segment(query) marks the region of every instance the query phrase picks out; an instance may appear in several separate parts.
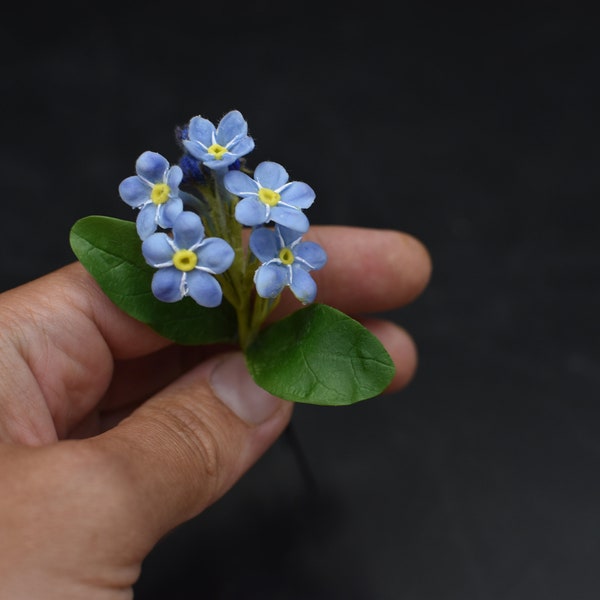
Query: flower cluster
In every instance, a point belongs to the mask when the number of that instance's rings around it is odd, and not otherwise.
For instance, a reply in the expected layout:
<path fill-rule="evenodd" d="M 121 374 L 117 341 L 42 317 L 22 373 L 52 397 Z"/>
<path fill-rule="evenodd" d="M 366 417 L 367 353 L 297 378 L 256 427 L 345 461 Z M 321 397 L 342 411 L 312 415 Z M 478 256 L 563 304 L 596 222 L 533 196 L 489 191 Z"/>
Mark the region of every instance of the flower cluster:
<path fill-rule="evenodd" d="M 239 111 L 233 110 L 223 116 L 217 126 L 203 116 L 196 116 L 176 131 L 182 153 L 178 163 L 173 165 L 159 153 L 146 150 L 136 161 L 135 174 L 123 180 L 119 186 L 120 198 L 138 211 L 136 225 L 144 258 L 155 270 L 152 281 L 152 293 L 162 302 L 175 302 L 189 296 L 202 307 L 217 307 L 226 298 L 236 309 L 240 326 L 252 336 L 287 286 L 302 304 L 314 302 L 318 287 L 309 272 L 322 268 L 328 259 L 320 244 L 302 239 L 309 228 L 309 221 L 304 211 L 315 201 L 315 192 L 307 183 L 291 180 L 283 165 L 270 161 L 260 162 L 252 172 L 246 165 L 246 156 L 255 148 L 254 139 L 249 136 L 247 123 Z M 242 231 L 245 227 L 250 229 L 248 251 L 244 248 Z"/>

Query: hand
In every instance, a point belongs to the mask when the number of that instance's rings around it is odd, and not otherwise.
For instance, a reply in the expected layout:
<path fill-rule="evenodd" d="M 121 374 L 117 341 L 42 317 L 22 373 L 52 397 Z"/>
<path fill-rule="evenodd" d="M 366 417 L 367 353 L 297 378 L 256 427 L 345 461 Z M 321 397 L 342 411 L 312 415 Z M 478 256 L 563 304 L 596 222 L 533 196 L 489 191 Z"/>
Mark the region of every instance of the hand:
<path fill-rule="evenodd" d="M 231 350 L 175 346 L 113 305 L 80 264 L 76 263 L 0 295 L 0 597 L 12 600 L 129 599 L 144 558 L 163 535 L 219 499 L 282 433 L 291 418 L 292 404 L 273 397 L 253 383 L 246 370 L 242 354 Z M 328 266 L 314 275 L 319 289 L 317 299 L 359 319 L 383 342 L 398 368 L 388 391 L 399 390 L 412 378 L 416 365 L 416 349 L 408 334 L 391 322 L 363 315 L 395 309 L 418 297 L 430 277 L 430 257 L 421 242 L 398 232 L 341 227 L 313 227 L 309 236 L 327 249 Z M 299 308 L 292 296 L 279 304 L 278 315 Z"/>

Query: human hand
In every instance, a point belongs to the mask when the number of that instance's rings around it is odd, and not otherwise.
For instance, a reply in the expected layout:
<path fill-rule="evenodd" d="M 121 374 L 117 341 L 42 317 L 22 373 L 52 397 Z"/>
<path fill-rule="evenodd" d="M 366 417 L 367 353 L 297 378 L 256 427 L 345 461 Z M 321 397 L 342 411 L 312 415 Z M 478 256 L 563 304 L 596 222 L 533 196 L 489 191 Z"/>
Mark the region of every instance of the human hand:
<path fill-rule="evenodd" d="M 227 492 L 281 434 L 291 418 L 293 403 L 277 399 L 258 387 L 248 375 L 242 354 L 227 348 L 185 347 L 174 345 L 112 304 L 80 264 L 76 263 L 0 295 L 0 580 L 0 599 L 129 599 L 144 558 L 166 532 L 197 515 Z M 387 391 L 398 391 L 412 378 L 418 358 L 411 336 L 392 322 L 364 315 L 396 309 L 416 299 L 428 282 L 431 267 L 428 253 L 420 242 L 403 233 L 336 226 L 311 228 L 310 237 L 327 249 L 329 266 L 316 274 L 320 300 L 358 319 L 383 342 L 398 370 Z M 298 306 L 293 298 L 282 298 L 276 318 Z"/>

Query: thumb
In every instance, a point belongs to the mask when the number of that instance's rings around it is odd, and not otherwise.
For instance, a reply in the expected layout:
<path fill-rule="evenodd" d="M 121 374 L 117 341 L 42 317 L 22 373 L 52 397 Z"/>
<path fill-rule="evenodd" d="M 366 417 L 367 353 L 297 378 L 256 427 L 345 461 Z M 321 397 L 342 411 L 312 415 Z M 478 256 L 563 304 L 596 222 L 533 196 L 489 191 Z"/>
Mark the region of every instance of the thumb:
<path fill-rule="evenodd" d="M 123 467 L 128 489 L 127 501 L 120 504 L 125 522 L 131 525 L 138 522 L 148 537 L 147 542 L 151 548 L 165 532 L 196 515 L 223 495 L 255 462 L 278 437 L 289 422 L 293 403 L 277 399 L 255 384 L 248 373 L 243 355 L 237 352 L 216 357 L 191 370 L 150 399 L 116 427 L 95 438 L 105 452 L 111 453 L 111 460 Z"/>

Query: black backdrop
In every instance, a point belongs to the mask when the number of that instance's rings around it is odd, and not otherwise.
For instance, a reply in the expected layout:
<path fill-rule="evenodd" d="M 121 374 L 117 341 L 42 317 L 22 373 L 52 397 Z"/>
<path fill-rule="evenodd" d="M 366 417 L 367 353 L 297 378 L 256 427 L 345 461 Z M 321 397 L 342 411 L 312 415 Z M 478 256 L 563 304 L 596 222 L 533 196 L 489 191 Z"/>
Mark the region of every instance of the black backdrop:
<path fill-rule="evenodd" d="M 215 121 L 231 108 L 242 110 L 257 145 L 251 160 L 273 159 L 285 165 L 293 178 L 310 182 L 318 196 L 309 213 L 312 222 L 399 228 L 417 236 L 430 248 L 434 265 L 432 281 L 421 299 L 390 315 L 412 332 L 420 349 L 420 371 L 407 390 L 339 410 L 298 405 L 293 420 L 296 439 L 283 437 L 222 501 L 166 537 L 149 556 L 136 589 L 137 600 L 165 599 L 523 600 L 597 599 L 600 594 L 600 526 L 599 339 L 600 261 L 596 204 L 600 190 L 599 107 L 597 23 L 588 15 L 531 4 L 473 7 L 395 7 L 393 12 L 372 2 L 355 9 L 256 1 L 243 6 L 133 3 L 112 10 L 89 3 L 18 7 L 0 21 L 2 51 L 0 155 L 3 195 L 0 271 L 1 290 L 17 285 L 74 260 L 68 244 L 68 230 L 77 218 L 94 213 L 133 218 L 116 193 L 119 181 L 133 173 L 135 158 L 147 148 L 177 158 L 172 129 L 198 113 Z M 293 448 L 296 440 L 309 466 L 308 478 Z"/>

